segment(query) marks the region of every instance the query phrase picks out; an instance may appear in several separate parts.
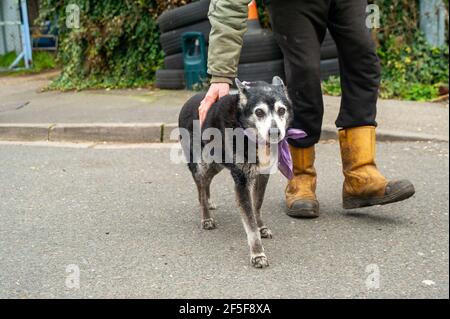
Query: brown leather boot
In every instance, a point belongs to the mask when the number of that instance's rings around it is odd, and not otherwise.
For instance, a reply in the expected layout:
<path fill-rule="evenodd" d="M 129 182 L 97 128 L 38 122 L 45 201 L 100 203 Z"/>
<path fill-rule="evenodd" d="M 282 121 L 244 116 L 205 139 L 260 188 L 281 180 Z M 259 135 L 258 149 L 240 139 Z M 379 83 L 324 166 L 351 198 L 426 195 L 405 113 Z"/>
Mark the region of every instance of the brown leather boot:
<path fill-rule="evenodd" d="M 315 148 L 314 146 L 307 148 L 298 148 L 291 146 L 290 147 L 293 163 L 293 168 L 294 178 L 290 180 L 286 188 L 285 195 L 286 193 L 287 214 L 292 217 L 303 218 L 315 218 L 319 216 L 319 204 L 315 195 L 317 178 L 316 171 L 314 167 L 315 153 Z"/>
<path fill-rule="evenodd" d="M 339 137 L 343 167 L 343 171 L 345 178 L 343 189 L 343 207 L 346 209 L 351 209 L 370 206 L 387 204 L 404 200 L 414 195 L 415 191 L 413 184 L 409 180 L 392 181 L 388 181 L 378 170 L 375 163 L 376 141 L 375 127 L 371 126 L 365 126 L 339 130 Z"/>

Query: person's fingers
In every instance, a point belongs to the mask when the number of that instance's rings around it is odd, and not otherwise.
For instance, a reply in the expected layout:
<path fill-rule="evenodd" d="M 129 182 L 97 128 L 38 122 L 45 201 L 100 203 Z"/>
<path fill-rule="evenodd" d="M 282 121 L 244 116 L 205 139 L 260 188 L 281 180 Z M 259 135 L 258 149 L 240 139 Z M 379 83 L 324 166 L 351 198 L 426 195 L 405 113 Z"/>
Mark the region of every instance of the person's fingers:
<path fill-rule="evenodd" d="M 215 102 L 220 98 L 224 96 L 229 94 L 229 86 L 228 84 L 220 83 L 219 84 L 215 83 L 216 84 L 212 84 L 203 100 L 201 102 L 199 108 L 199 115 L 200 125 L 203 125 L 203 123 L 206 118 L 208 111 Z"/>
<path fill-rule="evenodd" d="M 201 104 L 199 108 L 199 116 L 200 126 L 202 126 L 206 118 L 207 113 L 210 107 L 210 104 L 207 102 L 205 102 Z"/>
<path fill-rule="evenodd" d="M 223 98 L 221 97 L 225 96 L 229 94 L 229 86 L 227 86 L 225 87 L 220 89 L 219 94 L 219 98 Z"/>
<path fill-rule="evenodd" d="M 209 103 L 213 104 L 216 100 L 218 95 L 218 91 L 216 88 L 212 87 L 211 86 L 204 98 L 201 102 L 201 104 L 208 103 Z"/>
<path fill-rule="evenodd" d="M 217 98 L 212 95 L 210 95 L 208 94 L 201 102 L 199 109 L 199 115 L 200 125 L 202 126 L 206 117 L 208 111 L 212 105 L 216 102 Z"/>
<path fill-rule="evenodd" d="M 203 100 L 202 99 L 201 105 L 209 105 L 209 106 L 215 103 L 217 99 L 217 94 L 211 95 L 208 94 Z"/>
<path fill-rule="evenodd" d="M 206 117 L 206 113 L 203 108 L 204 107 L 200 107 L 199 110 L 199 115 L 200 127 L 202 126 Z"/>

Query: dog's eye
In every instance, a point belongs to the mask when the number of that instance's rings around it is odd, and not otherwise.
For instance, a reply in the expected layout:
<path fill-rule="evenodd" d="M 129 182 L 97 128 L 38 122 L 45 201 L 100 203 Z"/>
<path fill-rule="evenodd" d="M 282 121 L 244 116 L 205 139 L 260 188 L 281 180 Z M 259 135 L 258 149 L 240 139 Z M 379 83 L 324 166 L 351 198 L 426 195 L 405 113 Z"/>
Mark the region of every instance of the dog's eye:
<path fill-rule="evenodd" d="M 265 116 L 265 112 L 261 109 L 257 109 L 256 111 L 255 109 L 255 114 L 257 117 L 261 117 L 260 118 Z"/>
<path fill-rule="evenodd" d="M 280 108 L 278 111 L 279 116 L 281 116 L 285 115 L 286 111 L 286 109 L 284 108 Z"/>

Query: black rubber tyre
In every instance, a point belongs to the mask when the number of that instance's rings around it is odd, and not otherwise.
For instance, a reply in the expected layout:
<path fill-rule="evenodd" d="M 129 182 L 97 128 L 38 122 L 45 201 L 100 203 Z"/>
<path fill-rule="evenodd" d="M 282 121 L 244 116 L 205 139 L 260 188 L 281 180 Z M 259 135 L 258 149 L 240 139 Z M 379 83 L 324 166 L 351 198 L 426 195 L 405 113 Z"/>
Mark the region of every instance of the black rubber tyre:
<path fill-rule="evenodd" d="M 163 12 L 157 20 L 157 22 L 161 32 L 166 32 L 192 24 L 202 20 L 206 20 L 209 8 L 210 0 L 201 0 L 196 2 L 192 3 L 170 10 Z"/>
<path fill-rule="evenodd" d="M 177 29 L 161 34 L 160 41 L 162 48 L 166 55 L 170 55 L 182 52 L 181 35 L 185 32 L 191 31 L 202 32 L 204 35 L 207 43 L 209 39 L 209 35 L 211 28 L 211 26 L 208 20 L 206 20 L 201 22 L 181 28 Z"/>
<path fill-rule="evenodd" d="M 240 57 L 240 63 L 250 63 L 282 59 L 282 53 L 270 31 L 264 30 L 265 31 L 254 33 L 244 35 L 244 42 Z M 164 65 L 165 69 L 182 69 L 184 68 L 182 52 L 175 54 L 166 56 L 164 60 Z"/>
<path fill-rule="evenodd" d="M 261 62 L 240 64 L 238 67 L 238 76 L 239 80 L 244 81 L 251 81 L 249 82 L 258 81 L 264 81 L 270 83 L 274 76 L 279 76 L 284 79 L 285 77 L 284 68 L 284 64 L 283 60 L 276 60 L 272 61 L 267 61 Z"/>
<path fill-rule="evenodd" d="M 244 36 L 244 43 L 240 58 L 240 63 L 251 63 L 265 61 L 282 59 L 282 53 L 270 31 L 265 30 L 257 33 L 248 34 Z M 334 41 L 328 32 L 327 35 L 322 45 L 321 52 L 321 60 L 327 60 L 338 58 L 338 52 Z M 183 69 L 184 67 L 182 53 L 176 53 L 165 56 L 164 65 L 165 69 Z M 181 52 L 181 43 L 179 49 Z"/>
<path fill-rule="evenodd" d="M 336 46 L 334 44 L 333 46 L 323 47 L 321 49 L 321 59 L 323 60 L 337 58 L 338 56 L 338 51 Z"/>
<path fill-rule="evenodd" d="M 166 56 L 164 59 L 164 68 L 167 69 L 184 69 L 183 54 L 181 53 L 177 53 L 177 54 Z"/>
<path fill-rule="evenodd" d="M 177 53 L 177 54 L 166 56 L 164 59 L 164 68 L 167 69 L 184 69 L 183 53 Z M 206 48 L 206 53 L 208 53 L 208 48 Z"/>
<path fill-rule="evenodd" d="M 335 59 L 322 60 L 321 63 L 321 79 L 324 80 L 328 79 L 331 76 L 335 76 L 340 74 L 339 69 L 339 61 L 336 57 Z"/>
<path fill-rule="evenodd" d="M 265 30 L 260 31 L 262 32 L 251 33 L 245 34 L 243 40 L 243 45 L 240 58 L 240 63 L 251 63 L 265 61 L 270 61 L 275 60 L 282 59 L 282 53 L 271 31 Z"/>
<path fill-rule="evenodd" d="M 322 60 L 333 59 L 338 57 L 338 51 L 335 42 L 331 36 L 331 35 L 328 31 L 327 33 L 321 47 L 321 58 Z"/>
<path fill-rule="evenodd" d="M 160 69 L 156 71 L 156 78 L 155 85 L 157 88 L 166 89 L 183 89 L 185 88 L 185 84 L 184 71 L 182 70 L 172 70 Z"/>

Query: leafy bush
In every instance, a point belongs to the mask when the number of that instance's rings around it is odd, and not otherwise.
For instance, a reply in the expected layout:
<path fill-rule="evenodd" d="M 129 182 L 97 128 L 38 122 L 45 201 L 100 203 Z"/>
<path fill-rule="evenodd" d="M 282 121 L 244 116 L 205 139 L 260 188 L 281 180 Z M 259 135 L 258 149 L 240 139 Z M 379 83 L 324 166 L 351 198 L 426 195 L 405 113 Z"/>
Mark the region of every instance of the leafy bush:
<path fill-rule="evenodd" d="M 448 86 L 449 62 L 449 51 L 448 47 L 438 48 L 434 48 L 427 44 L 422 35 L 419 32 L 415 37 L 412 47 L 410 46 L 400 37 L 390 37 L 386 43 L 384 48 L 380 48 L 378 53 L 382 61 L 383 71 L 381 90 L 381 97 L 386 98 L 402 98 L 412 100 L 428 100 L 439 96 L 439 86 Z"/>
<path fill-rule="evenodd" d="M 40 21 L 48 20 L 53 21 L 58 29 L 60 38 L 58 61 L 63 67 L 60 77 L 51 84 L 50 88 L 61 89 L 110 88 L 136 87 L 148 85 L 153 81 L 155 72 L 161 64 L 163 55 L 159 43 L 159 33 L 156 23 L 156 16 L 166 9 L 191 2 L 178 0 L 166 1 L 161 0 L 151 1 L 140 0 L 136 1 L 124 1 L 106 0 L 102 1 L 80 0 L 76 2 L 81 11 L 80 24 L 80 29 L 68 29 L 65 24 L 66 6 L 74 2 L 70 0 L 41 0 Z"/>
<path fill-rule="evenodd" d="M 340 96 L 342 92 L 341 91 L 341 87 L 340 78 L 335 76 L 332 76 L 325 81 L 323 81 L 322 86 L 323 91 L 327 94 L 333 96 Z"/>

